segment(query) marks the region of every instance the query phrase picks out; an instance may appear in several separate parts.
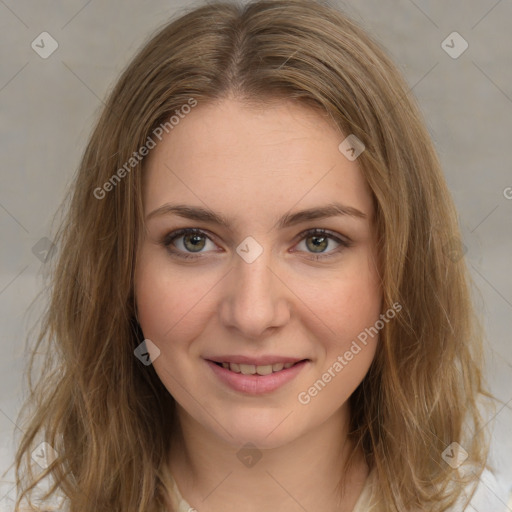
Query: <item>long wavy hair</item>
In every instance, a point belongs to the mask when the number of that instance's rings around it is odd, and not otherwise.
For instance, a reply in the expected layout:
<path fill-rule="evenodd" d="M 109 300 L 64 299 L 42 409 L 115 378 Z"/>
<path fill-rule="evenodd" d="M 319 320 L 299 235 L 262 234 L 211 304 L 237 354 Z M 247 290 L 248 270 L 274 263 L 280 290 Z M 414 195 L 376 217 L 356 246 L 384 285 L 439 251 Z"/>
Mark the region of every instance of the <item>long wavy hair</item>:
<path fill-rule="evenodd" d="M 471 486 L 470 499 L 486 463 L 489 445 L 478 405 L 480 397 L 490 397 L 483 378 L 483 333 L 473 305 L 470 278 L 461 250 L 457 216 L 432 143 L 408 86 L 379 45 L 343 13 L 323 3 L 304 0 L 263 0 L 241 5 L 218 1 L 189 11 L 161 28 L 132 60 L 110 94 L 86 148 L 55 239 L 58 249 L 53 265 L 46 312 L 30 350 L 32 355 L 27 371 L 30 395 L 19 416 L 24 432 L 16 453 L 17 512 L 23 500 L 39 511 L 31 497 L 46 478 L 52 482 L 41 502 L 59 492 L 72 512 L 163 512 L 169 487 L 167 476 L 170 440 L 175 424 L 175 402 L 152 367 L 145 367 L 133 353 L 144 337 L 135 318 L 134 267 L 143 230 L 142 177 L 146 160 L 130 161 L 159 126 L 192 98 L 199 105 L 232 96 L 257 105 L 275 99 L 299 102 L 328 116 L 345 136 L 353 133 L 367 148 L 357 160 L 373 195 L 384 312 L 398 301 L 403 310 L 382 329 L 376 355 L 365 378 L 350 398 L 351 417 L 350 434 L 355 450 L 362 448 L 369 467 L 377 473 L 377 494 L 384 512 L 418 509 L 434 512 L 447 511 Z M 457 442 L 469 456 L 458 470 L 443 460 L 443 451 Z M 54 449 L 47 468 L 40 470 L 31 461 L 33 450 L 44 441 Z M 111 180 L 124 167 L 121 180 Z M 350 466 L 351 457 L 339 476 Z"/>

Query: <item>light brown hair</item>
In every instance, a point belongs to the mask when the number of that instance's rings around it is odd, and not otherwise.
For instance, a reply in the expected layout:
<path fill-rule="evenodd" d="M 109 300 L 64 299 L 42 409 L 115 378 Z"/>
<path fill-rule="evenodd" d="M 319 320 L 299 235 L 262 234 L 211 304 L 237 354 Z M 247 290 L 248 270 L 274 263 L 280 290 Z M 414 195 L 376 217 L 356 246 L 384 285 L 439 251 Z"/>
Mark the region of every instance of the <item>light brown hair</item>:
<path fill-rule="evenodd" d="M 20 501 L 48 473 L 67 498 L 71 512 L 146 512 L 163 510 L 170 431 L 174 421 L 174 401 L 152 368 L 145 367 L 133 354 L 143 337 L 135 318 L 133 287 L 134 267 L 143 226 L 142 190 L 143 161 L 138 163 L 100 200 L 94 194 L 146 143 L 153 130 L 193 97 L 199 105 L 231 96 L 258 105 L 273 98 L 301 102 L 328 116 L 344 135 L 355 134 L 367 147 L 357 160 L 373 194 L 383 294 L 383 312 L 399 301 L 403 310 L 382 329 L 376 356 L 364 380 L 350 398 L 353 446 L 363 448 L 368 466 L 377 472 L 378 494 L 384 512 L 419 509 L 440 512 L 452 506 L 466 484 L 477 481 L 485 464 L 488 446 L 477 402 L 480 396 L 491 396 L 484 388 L 482 377 L 482 334 L 471 303 L 469 275 L 463 258 L 455 256 L 460 237 L 456 214 L 433 145 L 406 83 L 380 47 L 360 28 L 340 12 L 322 3 L 304 0 L 255 1 L 244 6 L 215 2 L 187 13 L 160 30 L 134 58 L 112 91 L 85 151 L 74 185 L 66 217 L 55 239 L 60 250 L 53 271 L 50 303 L 32 354 L 29 376 L 33 373 L 37 353 L 46 354 L 25 410 L 24 433 L 15 459 Z M 454 441 L 466 450 L 475 469 L 464 476 L 445 462 L 440 454 Z M 59 455 L 48 470 L 33 475 L 30 458 L 32 450 L 44 439 Z"/>

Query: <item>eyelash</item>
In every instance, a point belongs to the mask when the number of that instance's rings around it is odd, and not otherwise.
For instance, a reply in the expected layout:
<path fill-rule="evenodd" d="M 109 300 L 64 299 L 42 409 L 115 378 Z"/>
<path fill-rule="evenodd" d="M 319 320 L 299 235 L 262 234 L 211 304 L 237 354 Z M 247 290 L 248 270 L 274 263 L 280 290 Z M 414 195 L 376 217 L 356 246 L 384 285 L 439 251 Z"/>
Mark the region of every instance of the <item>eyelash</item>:
<path fill-rule="evenodd" d="M 352 246 L 352 242 L 340 238 L 326 230 L 318 228 L 313 228 L 301 233 L 298 243 L 307 238 L 313 236 L 323 236 L 340 244 L 340 246 L 333 250 L 327 253 L 310 253 L 315 261 L 326 259 L 335 256 L 344 249 Z M 187 253 L 180 250 L 172 249 L 172 243 L 177 239 L 186 235 L 193 234 L 204 236 L 213 242 L 206 232 L 196 228 L 183 228 L 165 235 L 161 242 L 162 245 L 170 252 L 178 257 L 185 259 L 196 259 L 201 258 L 203 253 L 197 253 L 197 255 L 191 253 Z"/>

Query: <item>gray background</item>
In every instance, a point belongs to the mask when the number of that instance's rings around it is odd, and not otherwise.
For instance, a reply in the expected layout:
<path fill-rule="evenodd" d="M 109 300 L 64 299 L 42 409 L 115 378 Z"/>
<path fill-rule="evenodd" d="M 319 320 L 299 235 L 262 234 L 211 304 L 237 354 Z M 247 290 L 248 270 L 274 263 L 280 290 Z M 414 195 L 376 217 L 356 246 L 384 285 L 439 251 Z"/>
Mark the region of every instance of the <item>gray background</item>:
<path fill-rule="evenodd" d="M 140 45 L 174 14 L 200 2 L 74 0 L 65 2 L 0 0 L 0 16 L 2 57 L 0 72 L 0 99 L 2 166 L 0 201 L 0 228 L 2 240 L 0 279 L 0 298 L 2 329 L 0 371 L 0 468 L 3 472 L 13 462 L 13 431 L 23 395 L 24 346 L 29 326 L 36 320 L 40 306 L 27 310 L 42 285 L 43 264 L 32 249 L 44 237 L 52 238 L 51 220 L 72 179 L 89 134 L 107 92 Z M 388 49 L 418 99 L 443 164 L 447 179 L 459 212 L 468 263 L 479 294 L 478 304 L 487 332 L 488 382 L 493 393 L 507 405 L 497 405 L 496 411 L 488 416 L 493 435 L 492 462 L 497 469 L 496 478 L 487 473 L 481 480 L 478 497 L 468 509 L 483 512 L 512 512 L 512 347 L 510 336 L 512 309 L 512 275 L 510 267 L 512 198 L 511 162 L 512 66 L 512 0 L 482 0 L 460 1 L 364 0 L 337 3 Z M 45 30 L 58 42 L 58 49 L 46 59 L 41 58 L 30 45 Z M 470 46 L 462 55 L 454 59 L 442 48 L 442 42 L 456 30 Z M 0 511 L 13 509 L 12 469 L 0 481 Z M 448 40 L 454 51 L 461 50 L 460 42 Z"/>

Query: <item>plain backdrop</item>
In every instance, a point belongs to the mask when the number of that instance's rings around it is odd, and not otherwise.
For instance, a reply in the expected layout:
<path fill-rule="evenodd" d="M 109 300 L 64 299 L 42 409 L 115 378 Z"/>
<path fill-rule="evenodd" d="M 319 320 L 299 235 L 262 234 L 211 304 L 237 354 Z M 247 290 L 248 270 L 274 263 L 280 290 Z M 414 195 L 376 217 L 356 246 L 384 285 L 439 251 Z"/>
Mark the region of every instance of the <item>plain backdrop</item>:
<path fill-rule="evenodd" d="M 0 368 L 0 470 L 5 471 L 13 462 L 16 419 L 23 396 L 23 377 L 26 360 L 24 349 L 27 332 L 37 318 L 37 305 L 29 315 L 27 309 L 42 286 L 43 256 L 52 235 L 51 220 L 76 171 L 82 151 L 108 91 L 139 47 L 168 19 L 201 2 L 149 0 L 82 0 L 56 1 L 0 0 L 1 55 L 0 82 L 1 150 L 0 230 L 2 239 L 0 294 L 2 330 Z M 469 509 L 484 512 L 512 512 L 512 346 L 510 333 L 512 326 L 511 220 L 512 212 L 511 131 L 512 101 L 512 1 L 504 0 L 413 1 L 409 0 L 362 0 L 336 3 L 385 46 L 406 78 L 418 100 L 442 162 L 459 214 L 468 265 L 480 294 L 478 307 L 484 318 L 487 335 L 486 346 L 489 387 L 503 402 L 489 418 L 488 428 L 493 432 L 491 460 L 496 469 L 496 480 L 490 474 L 481 480 L 478 498 Z M 0 482 L 0 511 L 13 509 L 13 469 Z M 46 49 L 32 47 L 44 36 Z M 42 57 L 54 44 L 59 46 L 49 57 Z"/>

